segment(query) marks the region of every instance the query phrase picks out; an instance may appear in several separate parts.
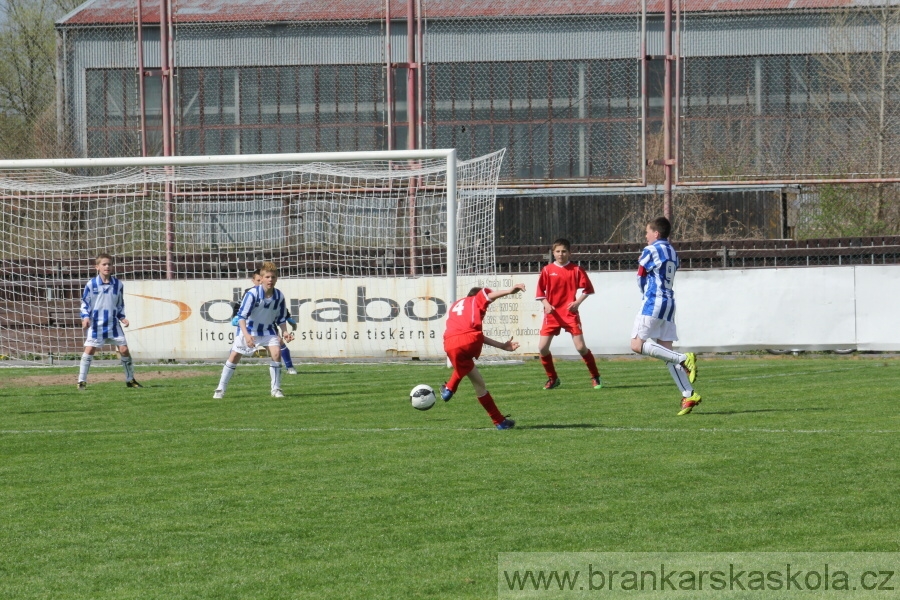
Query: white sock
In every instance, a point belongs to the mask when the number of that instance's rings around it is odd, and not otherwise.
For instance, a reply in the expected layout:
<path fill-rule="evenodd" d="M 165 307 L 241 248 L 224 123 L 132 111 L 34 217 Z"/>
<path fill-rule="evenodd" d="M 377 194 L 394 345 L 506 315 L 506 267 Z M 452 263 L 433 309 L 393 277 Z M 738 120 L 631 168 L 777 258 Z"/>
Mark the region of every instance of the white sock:
<path fill-rule="evenodd" d="M 88 354 L 84 353 L 81 358 L 78 380 L 80 382 L 86 382 L 89 369 L 91 365 L 93 359 L 93 355 Z"/>
<path fill-rule="evenodd" d="M 282 368 L 281 363 L 279 362 L 270 361 L 270 373 L 272 390 L 280 389 L 281 382 Z"/>
<path fill-rule="evenodd" d="M 642 346 L 642 354 L 663 360 L 666 362 L 679 364 L 687 359 L 685 355 L 666 348 L 647 339 Z"/>
<path fill-rule="evenodd" d="M 693 389 L 689 381 L 688 375 L 680 364 L 668 363 L 667 364 L 668 369 L 673 379 L 685 398 L 690 397 L 693 393 Z"/>
<path fill-rule="evenodd" d="M 225 391 L 230 380 L 234 373 L 236 368 L 236 364 L 226 361 L 221 375 L 219 384 L 217 388 L 219 390 Z"/>
<path fill-rule="evenodd" d="M 132 381 L 134 378 L 133 360 L 130 356 L 126 357 L 122 356 L 121 360 L 125 373 L 126 381 Z"/>

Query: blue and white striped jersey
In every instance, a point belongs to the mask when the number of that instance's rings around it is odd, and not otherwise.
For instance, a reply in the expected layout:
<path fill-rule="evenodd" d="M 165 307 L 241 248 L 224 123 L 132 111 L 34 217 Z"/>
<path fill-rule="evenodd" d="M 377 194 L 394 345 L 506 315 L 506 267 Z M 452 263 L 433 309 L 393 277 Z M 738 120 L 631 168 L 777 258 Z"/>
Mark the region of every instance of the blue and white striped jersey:
<path fill-rule="evenodd" d="M 673 286 L 675 274 L 679 266 L 679 260 L 676 252 L 667 239 L 661 239 L 644 248 L 639 261 L 638 278 L 638 283 L 643 295 L 644 300 L 641 314 L 673 322 L 675 313 L 675 306 Z"/>
<path fill-rule="evenodd" d="M 111 275 L 109 283 L 104 283 L 99 275 L 88 282 L 83 290 L 80 315 L 82 319 L 91 318 L 91 323 L 88 333 L 88 337 L 102 340 L 114 338 L 123 335 L 119 321 L 125 318 L 123 284 L 115 277 Z"/>
<path fill-rule="evenodd" d="M 244 319 L 247 323 L 247 328 L 251 335 L 278 335 L 278 326 L 286 322 L 288 313 L 284 295 L 276 288 L 271 298 L 265 298 L 265 292 L 263 286 L 259 285 L 248 290 L 243 297 L 237 316 L 239 320 Z"/>

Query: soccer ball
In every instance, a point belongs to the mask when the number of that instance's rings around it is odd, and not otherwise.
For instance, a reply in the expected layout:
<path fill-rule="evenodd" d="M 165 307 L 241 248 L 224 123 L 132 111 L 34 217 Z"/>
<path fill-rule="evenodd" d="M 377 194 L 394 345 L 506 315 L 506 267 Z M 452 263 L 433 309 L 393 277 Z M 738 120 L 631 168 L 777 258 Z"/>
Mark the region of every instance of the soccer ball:
<path fill-rule="evenodd" d="M 415 409 L 423 411 L 428 410 L 434 406 L 436 402 L 434 391 L 430 386 L 422 384 L 416 386 L 411 390 L 410 395 L 411 404 Z"/>

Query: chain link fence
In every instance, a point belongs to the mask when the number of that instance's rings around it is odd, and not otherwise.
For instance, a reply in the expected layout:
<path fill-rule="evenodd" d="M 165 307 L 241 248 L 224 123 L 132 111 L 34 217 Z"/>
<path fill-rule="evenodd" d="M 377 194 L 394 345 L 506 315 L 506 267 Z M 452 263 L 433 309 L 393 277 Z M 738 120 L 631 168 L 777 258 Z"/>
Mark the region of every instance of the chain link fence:
<path fill-rule="evenodd" d="M 623 14 L 574 14 L 535 16 L 514 15 L 473 18 L 466 4 L 454 9 L 441 3 L 439 13 L 428 17 L 425 40 L 427 144 L 432 147 L 456 147 L 463 156 L 478 156 L 490 148 L 507 147 L 503 180 L 520 184 L 573 181 L 584 184 L 641 181 L 642 136 L 640 70 L 640 3 L 620 3 Z M 571 12 L 590 6 L 578 5 Z"/>
<path fill-rule="evenodd" d="M 743 2 L 742 14 L 704 13 L 708 1 L 683 0 L 681 126 L 681 181 L 726 182 L 879 179 L 900 177 L 900 107 L 896 100 L 900 91 L 900 6 L 893 3 L 858 3 L 853 6 L 813 10 L 775 10 L 761 2 Z"/>
<path fill-rule="evenodd" d="M 172 152 L 181 155 L 387 149 L 405 147 L 409 117 L 406 104 L 406 3 L 391 4 L 392 24 L 388 35 L 384 3 L 342 1 L 322 5 L 274 0 L 265 4 L 230 0 L 179 0 L 172 5 L 171 97 L 164 100 L 159 2 L 147 0 L 138 16 L 138 0 L 47 0 L 6 0 L 0 30 L 0 159 L 53 157 L 158 155 L 164 151 L 163 108 L 172 106 Z M 817 9 L 775 8 L 771 1 L 749 0 L 727 14 L 706 0 L 681 0 L 678 179 L 682 184 L 793 183 L 803 186 L 789 212 L 786 232 L 796 237 L 900 234 L 900 127 L 900 6 L 893 3 L 822 2 Z M 457 147 L 462 159 L 506 148 L 502 184 L 522 188 L 631 186 L 642 181 L 647 140 L 651 159 L 658 158 L 661 88 L 656 80 L 662 61 L 651 61 L 648 96 L 642 97 L 640 64 L 642 25 L 639 0 L 559 5 L 454 3 L 443 0 L 421 0 L 424 22 L 422 68 L 423 147 Z M 706 195 L 708 225 L 691 229 L 699 236 L 770 236 L 762 225 L 722 226 L 733 214 L 726 198 Z M 603 242 L 620 234 L 622 215 L 606 210 L 594 241 Z M 661 54 L 662 14 L 648 14 L 649 54 Z M 650 124 L 643 125 L 642 107 L 648 105 Z M 650 167 L 650 181 L 656 181 L 658 167 Z M 536 228 L 520 237 L 545 235 Z M 675 195 L 684 204 L 691 192 Z"/>

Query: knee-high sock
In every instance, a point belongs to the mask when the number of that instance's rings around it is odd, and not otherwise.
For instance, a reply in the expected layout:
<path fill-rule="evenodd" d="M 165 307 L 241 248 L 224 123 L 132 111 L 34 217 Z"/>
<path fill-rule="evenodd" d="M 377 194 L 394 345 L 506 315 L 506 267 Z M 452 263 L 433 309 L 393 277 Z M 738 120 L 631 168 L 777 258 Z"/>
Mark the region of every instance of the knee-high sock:
<path fill-rule="evenodd" d="M 286 344 L 282 343 L 280 349 L 281 358 L 283 362 L 285 367 L 289 368 L 293 368 L 293 364 L 290 352 Z"/>
<path fill-rule="evenodd" d="M 87 380 L 87 375 L 93 359 L 93 355 L 91 355 L 84 353 L 81 358 L 78 380 L 80 382 L 84 381 L 85 383 Z"/>
<path fill-rule="evenodd" d="M 221 375 L 219 384 L 217 389 L 226 390 L 228 384 L 235 371 L 237 364 L 226 361 Z"/>
<path fill-rule="evenodd" d="M 548 353 L 547 355 L 541 355 L 540 358 L 541 363 L 544 368 L 548 378 L 552 378 L 554 379 L 558 377 L 558 375 L 555 369 L 552 353 Z"/>
<path fill-rule="evenodd" d="M 489 415 L 493 423 L 496 425 L 502 422 L 505 418 L 499 410 L 494 401 L 489 391 L 477 399 Z"/>
<path fill-rule="evenodd" d="M 597 367 L 595 359 L 591 351 L 589 349 L 586 354 L 582 355 L 582 358 L 586 365 L 590 373 L 592 378 L 599 378 L 600 376 L 599 371 Z"/>
<path fill-rule="evenodd" d="M 685 355 L 666 348 L 649 340 L 648 340 L 643 343 L 642 350 L 642 354 L 663 360 L 664 362 L 679 364 L 687 359 Z"/>
<path fill-rule="evenodd" d="M 693 393 L 693 388 L 689 381 L 687 373 L 680 364 L 668 363 L 667 366 L 670 373 L 673 379 L 685 398 L 690 397 Z"/>
<path fill-rule="evenodd" d="M 134 378 L 134 374 L 133 361 L 130 356 L 126 357 L 121 357 L 121 362 L 123 366 L 125 374 L 126 381 L 132 381 Z"/>
<path fill-rule="evenodd" d="M 280 389 L 281 385 L 281 380 L 282 370 L 281 363 L 279 362 L 270 361 L 269 369 L 270 368 L 271 390 Z"/>

